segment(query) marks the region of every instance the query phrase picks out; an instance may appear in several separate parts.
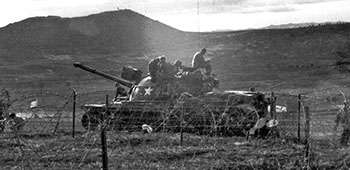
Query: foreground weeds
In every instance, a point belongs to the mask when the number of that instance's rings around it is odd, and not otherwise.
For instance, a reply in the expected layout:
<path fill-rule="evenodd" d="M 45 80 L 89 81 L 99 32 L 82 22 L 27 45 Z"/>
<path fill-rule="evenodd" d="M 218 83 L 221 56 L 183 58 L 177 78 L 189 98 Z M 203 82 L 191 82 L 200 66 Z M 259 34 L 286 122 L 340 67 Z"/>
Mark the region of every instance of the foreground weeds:
<path fill-rule="evenodd" d="M 326 141 L 319 141 L 313 143 L 310 156 L 310 163 L 306 162 L 304 145 L 295 143 L 291 140 L 284 138 L 269 139 L 265 140 L 255 139 L 247 140 L 241 137 L 214 137 L 198 136 L 185 133 L 183 142 L 180 146 L 180 135 L 171 133 L 156 133 L 152 134 L 132 133 L 108 132 L 108 155 L 109 169 L 128 169 L 132 170 L 139 169 L 213 169 L 217 170 L 232 169 L 242 170 L 259 169 L 339 169 L 350 167 L 350 149 L 337 147 Z M 25 135 L 1 134 L 0 151 L 0 161 L 1 169 L 88 169 L 101 169 L 102 166 L 101 147 L 100 137 L 98 131 L 79 134 L 74 138 L 68 135 Z"/>

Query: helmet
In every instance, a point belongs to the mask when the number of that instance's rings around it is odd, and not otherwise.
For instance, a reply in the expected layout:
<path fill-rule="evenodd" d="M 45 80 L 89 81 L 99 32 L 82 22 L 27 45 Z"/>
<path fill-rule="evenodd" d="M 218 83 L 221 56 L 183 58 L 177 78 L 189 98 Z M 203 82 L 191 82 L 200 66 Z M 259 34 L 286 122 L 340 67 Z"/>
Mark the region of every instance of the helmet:
<path fill-rule="evenodd" d="M 165 62 L 166 59 L 164 55 L 163 55 L 159 57 L 159 59 L 161 62 Z"/>
<path fill-rule="evenodd" d="M 205 54 L 207 50 L 205 49 L 207 48 L 203 48 L 201 51 L 202 54 Z"/>
<path fill-rule="evenodd" d="M 174 66 L 181 66 L 182 64 L 182 62 L 178 60 L 177 59 L 174 63 Z"/>

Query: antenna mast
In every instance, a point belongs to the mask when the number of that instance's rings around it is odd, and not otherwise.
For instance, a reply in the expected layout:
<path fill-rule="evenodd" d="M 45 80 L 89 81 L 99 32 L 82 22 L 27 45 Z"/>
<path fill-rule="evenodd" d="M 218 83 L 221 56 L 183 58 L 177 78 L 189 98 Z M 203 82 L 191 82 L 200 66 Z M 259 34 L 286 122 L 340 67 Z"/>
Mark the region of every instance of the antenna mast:
<path fill-rule="evenodd" d="M 200 46 L 200 26 L 199 11 L 199 0 L 197 0 L 197 28 L 198 42 L 198 46 Z"/>

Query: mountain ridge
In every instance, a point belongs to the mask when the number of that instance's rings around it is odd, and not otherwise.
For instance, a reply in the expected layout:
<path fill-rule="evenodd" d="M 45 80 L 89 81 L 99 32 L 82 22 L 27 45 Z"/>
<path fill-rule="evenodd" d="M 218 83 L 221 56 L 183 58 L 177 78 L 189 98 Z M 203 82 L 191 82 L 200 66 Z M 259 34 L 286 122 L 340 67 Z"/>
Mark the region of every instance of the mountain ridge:
<path fill-rule="evenodd" d="M 67 52 L 74 53 L 75 49 L 81 52 L 92 53 L 97 51 L 99 53 L 108 53 L 120 51 L 127 51 L 134 50 L 142 52 L 150 50 L 159 44 L 163 44 L 163 48 L 166 48 L 166 40 L 171 39 L 178 41 L 185 38 L 183 32 L 134 12 L 130 10 L 121 10 L 117 11 L 111 11 L 79 17 L 69 18 L 64 18 L 56 16 L 40 17 L 34 17 L 12 24 L 0 29 L 0 48 L 7 48 L 24 47 L 46 49 L 54 53 Z"/>
<path fill-rule="evenodd" d="M 323 22 L 319 23 L 315 22 L 296 23 L 289 23 L 285 24 L 271 25 L 265 27 L 259 28 L 262 29 L 290 29 L 294 28 L 309 27 L 321 26 L 328 25 L 346 24 L 348 24 L 348 22 L 339 21 L 337 22 Z"/>

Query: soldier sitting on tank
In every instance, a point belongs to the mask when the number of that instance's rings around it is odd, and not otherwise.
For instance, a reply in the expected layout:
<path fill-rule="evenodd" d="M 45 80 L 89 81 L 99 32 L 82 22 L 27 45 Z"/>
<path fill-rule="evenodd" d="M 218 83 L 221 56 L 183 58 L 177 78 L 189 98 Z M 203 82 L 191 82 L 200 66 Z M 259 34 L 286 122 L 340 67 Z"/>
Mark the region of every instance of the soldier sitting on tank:
<path fill-rule="evenodd" d="M 203 71 L 206 75 L 210 75 L 212 70 L 210 62 L 210 60 L 205 61 L 204 56 L 207 50 L 204 47 L 200 52 L 196 52 L 192 59 L 192 65 L 193 71 L 199 69 L 203 69 Z"/>
<path fill-rule="evenodd" d="M 165 81 L 170 80 L 175 78 L 175 74 L 176 75 L 178 74 L 182 64 L 182 62 L 178 60 L 176 60 L 173 65 L 169 63 L 165 62 L 160 64 L 159 71 L 159 79 L 160 77 L 161 81 Z"/>
<path fill-rule="evenodd" d="M 152 59 L 149 63 L 148 67 L 149 71 L 149 74 L 151 78 L 151 82 L 156 83 L 158 78 L 158 74 L 161 63 L 162 64 L 166 62 L 166 58 L 163 56 L 159 56 L 161 57 L 158 57 L 154 59 Z"/>
<path fill-rule="evenodd" d="M 174 63 L 174 70 L 175 74 L 176 74 L 183 71 L 182 68 L 183 68 L 182 63 L 180 60 L 176 60 Z"/>
<path fill-rule="evenodd" d="M 127 96 L 128 94 L 126 90 L 122 87 L 120 85 L 117 81 L 115 84 L 116 88 L 116 92 L 115 97 L 113 100 L 114 101 L 118 101 L 122 98 Z"/>

